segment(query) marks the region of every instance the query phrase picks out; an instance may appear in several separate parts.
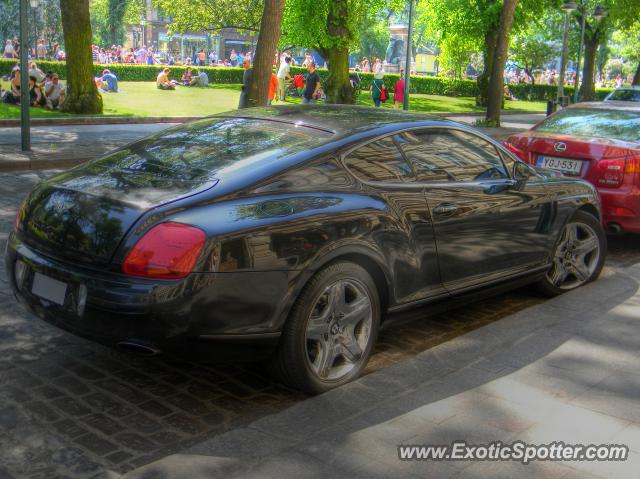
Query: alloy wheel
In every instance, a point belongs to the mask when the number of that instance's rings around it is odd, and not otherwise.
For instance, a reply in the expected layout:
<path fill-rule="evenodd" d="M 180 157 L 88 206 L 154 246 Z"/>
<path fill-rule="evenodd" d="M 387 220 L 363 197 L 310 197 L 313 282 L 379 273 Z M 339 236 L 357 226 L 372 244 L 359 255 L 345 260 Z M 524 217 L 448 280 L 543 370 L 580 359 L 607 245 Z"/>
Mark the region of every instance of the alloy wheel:
<path fill-rule="evenodd" d="M 371 339 L 373 315 L 372 302 L 365 286 L 358 281 L 351 279 L 341 279 L 327 286 L 316 299 L 307 322 L 305 334 L 306 346 L 306 357 L 310 368 L 317 377 L 324 381 L 337 381 L 349 374 L 363 360 L 365 351 Z"/>
<path fill-rule="evenodd" d="M 553 265 L 547 274 L 547 278 L 552 285 L 563 290 L 568 290 L 576 288 L 589 281 L 598 267 L 601 252 L 599 238 L 592 227 L 582 222 L 570 222 L 564 228 L 562 236 L 556 248 L 553 260 Z"/>

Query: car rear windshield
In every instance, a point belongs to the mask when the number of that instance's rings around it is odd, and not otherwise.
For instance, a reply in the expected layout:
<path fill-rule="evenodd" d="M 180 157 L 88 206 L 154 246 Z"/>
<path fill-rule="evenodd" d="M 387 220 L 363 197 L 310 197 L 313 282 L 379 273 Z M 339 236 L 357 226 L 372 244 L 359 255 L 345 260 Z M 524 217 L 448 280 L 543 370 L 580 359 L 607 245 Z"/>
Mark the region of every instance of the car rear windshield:
<path fill-rule="evenodd" d="M 593 137 L 614 139 L 633 142 L 640 142 L 640 113 L 618 110 L 600 110 L 572 108 L 562 111 L 550 117 L 535 129 L 540 132 L 557 133 L 583 137 Z"/>
<path fill-rule="evenodd" d="M 209 118 L 163 132 L 129 146 L 92 164 L 93 169 L 123 170 L 130 172 L 166 178 L 175 181 L 200 181 L 206 178 L 215 178 L 216 173 L 225 168 L 253 165 L 263 161 L 273 161 L 318 145 L 326 141 L 331 134 L 319 129 L 292 124 L 261 119 L 227 118 Z"/>
<path fill-rule="evenodd" d="M 611 93 L 606 99 L 608 101 L 621 101 L 640 102 L 640 89 L 619 89 Z"/>

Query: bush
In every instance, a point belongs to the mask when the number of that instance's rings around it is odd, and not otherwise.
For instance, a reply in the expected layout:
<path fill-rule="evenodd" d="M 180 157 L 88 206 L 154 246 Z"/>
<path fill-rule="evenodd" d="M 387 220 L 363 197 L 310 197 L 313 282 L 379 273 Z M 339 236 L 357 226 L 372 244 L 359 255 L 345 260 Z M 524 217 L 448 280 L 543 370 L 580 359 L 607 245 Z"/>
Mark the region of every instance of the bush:
<path fill-rule="evenodd" d="M 165 66 L 161 65 L 148 65 L 118 64 L 104 65 L 94 64 L 94 75 L 97 76 L 101 75 L 104 69 L 109 69 L 118 77 L 119 81 L 155 81 L 158 74 Z M 192 71 L 196 74 L 201 70 L 205 70 L 209 78 L 210 83 L 225 84 L 233 84 L 242 83 L 243 69 L 236 67 L 192 67 Z M 38 67 L 45 72 L 53 72 L 58 74 L 61 79 L 66 79 L 66 72 L 65 63 L 61 62 L 43 61 L 36 61 Z M 13 67 L 17 62 L 13 60 L 0 59 L 0 76 L 8 75 Z M 169 66 L 172 72 L 172 79 L 179 79 L 186 70 L 186 66 Z"/>
<path fill-rule="evenodd" d="M 410 92 L 415 93 L 456 97 L 475 97 L 478 93 L 477 82 L 470 80 L 454 80 L 440 77 L 412 76 L 410 83 Z M 107 68 L 114 72 L 120 81 L 154 81 L 160 71 L 165 66 L 159 65 L 114 64 L 110 65 L 94 65 L 95 75 L 101 75 L 102 71 Z M 514 95 L 521 100 L 538 101 L 556 100 L 558 87 L 549 85 L 513 84 L 508 86 Z M 206 72 L 211 84 L 242 84 L 243 69 L 239 67 L 192 67 L 194 74 L 202 70 Z M 57 73 L 61 79 L 66 79 L 66 70 L 64 62 L 37 61 L 39 68 L 45 72 L 51 71 Z M 0 59 L 0 76 L 8 75 L 15 64 L 15 60 Z M 359 73 L 361 80 L 361 88 L 366 91 L 372 86 L 373 73 Z M 399 74 L 385 74 L 384 79 L 389 89 L 393 90 L 399 78 Z M 172 78 L 179 80 L 186 69 L 184 66 L 170 66 L 172 73 Z M 596 89 L 596 99 L 603 100 L 612 90 L 610 89 Z M 321 68 L 317 70 L 323 83 L 327 81 L 329 75 L 327 69 Z M 307 72 L 306 68 L 292 66 L 289 74 L 293 75 Z M 574 87 L 565 87 L 565 95 L 573 95 Z"/>

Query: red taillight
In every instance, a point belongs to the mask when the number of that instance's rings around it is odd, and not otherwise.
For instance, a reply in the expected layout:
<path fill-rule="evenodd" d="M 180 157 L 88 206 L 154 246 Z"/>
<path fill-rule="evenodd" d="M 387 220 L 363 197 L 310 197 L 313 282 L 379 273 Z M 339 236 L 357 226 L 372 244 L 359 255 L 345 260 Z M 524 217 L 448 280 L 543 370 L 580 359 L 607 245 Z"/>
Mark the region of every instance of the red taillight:
<path fill-rule="evenodd" d="M 515 155 L 524 162 L 529 163 L 527 153 L 514 145 L 507 141 L 502 144 L 509 150 L 509 151 Z"/>
<path fill-rule="evenodd" d="M 615 188 L 620 187 L 623 183 L 627 166 L 627 161 L 623 158 L 619 158 L 615 159 L 603 159 L 598 162 L 595 183 L 596 186 L 608 188 Z M 633 168 L 632 164 L 629 173 Z"/>
<path fill-rule="evenodd" d="M 128 274 L 136 276 L 171 279 L 187 277 L 192 271 L 195 263 L 203 247 L 205 240 L 205 233 L 200 229 L 183 224 L 167 222 L 155 226 L 142 237 L 128 254 L 123 265 L 123 271 Z"/>

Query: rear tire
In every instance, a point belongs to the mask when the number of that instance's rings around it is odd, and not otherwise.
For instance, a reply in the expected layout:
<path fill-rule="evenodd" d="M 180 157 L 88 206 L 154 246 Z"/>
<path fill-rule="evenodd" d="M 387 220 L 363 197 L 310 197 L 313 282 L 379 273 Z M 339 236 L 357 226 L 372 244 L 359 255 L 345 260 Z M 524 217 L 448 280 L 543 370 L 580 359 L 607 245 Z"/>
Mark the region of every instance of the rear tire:
<path fill-rule="evenodd" d="M 367 271 L 359 265 L 349 262 L 339 262 L 327 266 L 312 277 L 299 295 L 284 326 L 278 348 L 271 362 L 271 371 L 285 384 L 311 394 L 319 394 L 349 382 L 358 377 L 366 366 L 377 338 L 381 314 L 380 298 L 375 283 Z"/>
<path fill-rule="evenodd" d="M 548 296 L 556 296 L 572 290 L 597 279 L 601 272 L 604 265 L 606 254 L 606 234 L 600 222 L 592 215 L 584 211 L 577 211 L 563 228 L 553 250 L 553 264 L 545 276 L 538 284 L 539 291 Z"/>

